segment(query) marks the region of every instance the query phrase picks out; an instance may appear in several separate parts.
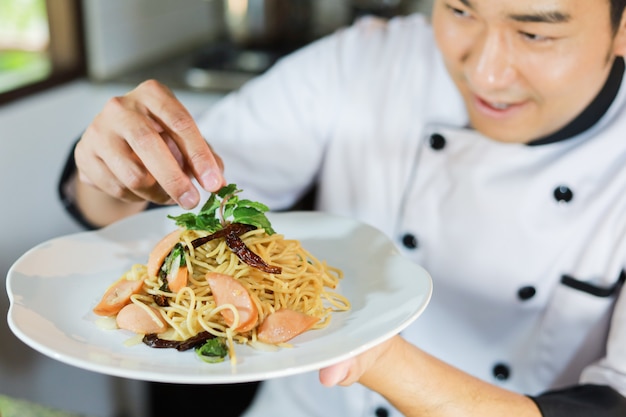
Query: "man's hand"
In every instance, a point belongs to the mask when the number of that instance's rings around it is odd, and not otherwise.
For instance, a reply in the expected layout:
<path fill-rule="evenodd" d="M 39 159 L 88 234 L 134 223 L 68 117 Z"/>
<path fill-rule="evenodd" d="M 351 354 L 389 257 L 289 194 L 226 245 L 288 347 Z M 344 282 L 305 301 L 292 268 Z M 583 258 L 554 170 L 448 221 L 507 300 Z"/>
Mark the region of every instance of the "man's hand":
<path fill-rule="evenodd" d="M 476 378 L 434 357 L 396 335 L 387 341 L 355 357 L 320 370 L 319 375 L 320 382 L 327 386 L 341 385 L 347 386 L 357 382 L 381 394 L 403 414 L 408 417 L 416 416 L 443 417 L 457 416 L 470 417 L 498 417 L 505 416 L 530 417 L 541 417 L 541 413 L 534 402 L 527 396 L 509 391 Z"/>
<path fill-rule="evenodd" d="M 388 354 L 396 338 L 394 338 L 374 347 L 359 355 L 323 369 L 319 370 L 319 378 L 321 383 L 326 386 L 333 386 L 337 385 L 344 386 L 348 386 L 360 381 L 364 374 L 376 365 L 381 356 Z"/>
<path fill-rule="evenodd" d="M 94 187 L 112 198 L 126 202 L 148 201 L 163 204 L 175 202 L 187 210 L 199 204 L 200 194 L 191 181 L 194 177 L 206 191 L 215 191 L 225 184 L 221 159 L 215 155 L 199 131 L 192 117 L 170 90 L 156 81 L 152 80 L 143 83 L 126 95 L 110 99 L 85 132 L 76 147 L 75 154 L 79 182 Z M 94 213 L 86 213 L 86 216 L 97 217 Z"/>

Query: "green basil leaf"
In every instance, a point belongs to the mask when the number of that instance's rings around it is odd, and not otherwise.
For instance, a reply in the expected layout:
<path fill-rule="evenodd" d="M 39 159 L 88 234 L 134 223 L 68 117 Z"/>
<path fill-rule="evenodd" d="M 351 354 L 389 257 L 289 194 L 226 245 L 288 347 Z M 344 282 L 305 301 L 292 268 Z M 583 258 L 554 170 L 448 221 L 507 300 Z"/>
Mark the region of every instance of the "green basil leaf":
<path fill-rule="evenodd" d="M 213 233 L 223 228 L 223 222 L 231 222 L 249 224 L 258 228 L 262 228 L 270 235 L 275 233 L 269 221 L 264 213 L 270 209 L 264 204 L 246 199 L 240 199 L 237 194 L 242 191 L 237 188 L 236 184 L 228 184 L 216 192 L 211 194 L 198 213 L 185 213 L 178 216 L 174 216 L 168 215 L 168 218 L 175 220 L 176 224 L 189 230 L 203 230 Z"/>
<path fill-rule="evenodd" d="M 255 208 L 247 207 L 237 207 L 234 211 L 233 216 L 236 222 L 241 223 L 248 224 L 264 229 L 267 234 L 270 235 L 274 234 L 275 232 L 271 226 L 271 224 L 265 215 L 261 212 Z"/>

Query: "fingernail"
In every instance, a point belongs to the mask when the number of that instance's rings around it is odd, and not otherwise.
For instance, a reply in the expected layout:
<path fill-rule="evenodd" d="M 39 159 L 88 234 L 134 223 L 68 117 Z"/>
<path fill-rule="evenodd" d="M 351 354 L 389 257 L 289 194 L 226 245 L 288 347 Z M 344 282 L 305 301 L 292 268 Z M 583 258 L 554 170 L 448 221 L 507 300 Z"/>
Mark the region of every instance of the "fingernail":
<path fill-rule="evenodd" d="M 222 186 L 223 180 L 221 175 L 213 171 L 209 171 L 202 175 L 201 180 L 202 186 L 208 191 L 216 191 Z"/>
<path fill-rule="evenodd" d="M 190 210 L 188 209 L 192 209 L 197 205 L 198 199 L 196 193 L 195 193 L 191 191 L 188 191 L 181 195 L 179 199 L 179 204 L 185 209 Z"/>

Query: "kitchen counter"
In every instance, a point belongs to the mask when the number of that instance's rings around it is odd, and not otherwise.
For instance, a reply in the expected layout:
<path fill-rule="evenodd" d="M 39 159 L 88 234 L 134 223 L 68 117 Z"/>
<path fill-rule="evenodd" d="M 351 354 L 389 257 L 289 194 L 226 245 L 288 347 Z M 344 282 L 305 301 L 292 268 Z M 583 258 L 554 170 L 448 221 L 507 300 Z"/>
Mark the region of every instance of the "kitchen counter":
<path fill-rule="evenodd" d="M 73 143 L 110 97 L 128 92 L 134 86 L 124 83 L 95 84 L 85 80 L 77 80 L 42 93 L 0 106 L 0 141 L 2 148 L 0 152 L 0 189 L 3 200 L 0 222 L 0 275 L 5 277 L 11 265 L 28 249 L 48 239 L 83 230 L 65 211 L 57 196 L 57 181 Z M 0 394 L 22 399 L 67 412 L 98 417 L 122 416 L 127 417 L 143 417 L 147 414 L 142 400 L 143 384 L 81 370 L 45 357 L 24 344 L 12 334 L 3 318 L 0 323 Z M 218 93 L 196 93 L 174 89 L 175 93 L 192 114 L 197 115 L 221 97 Z M 8 310 L 8 299 L 5 293 L 0 302 L 5 317 Z"/>

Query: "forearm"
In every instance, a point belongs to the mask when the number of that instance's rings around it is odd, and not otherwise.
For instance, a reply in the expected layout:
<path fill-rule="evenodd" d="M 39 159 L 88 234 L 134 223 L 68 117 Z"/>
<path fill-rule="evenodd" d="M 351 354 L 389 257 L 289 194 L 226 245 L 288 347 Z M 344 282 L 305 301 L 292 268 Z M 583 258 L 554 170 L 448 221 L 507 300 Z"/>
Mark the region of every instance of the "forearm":
<path fill-rule="evenodd" d="M 132 202 L 127 202 L 114 198 L 90 185 L 80 181 L 75 176 L 69 185 L 74 187 L 76 207 L 82 216 L 87 222 L 95 227 L 102 227 L 121 219 L 140 212 L 146 209 L 148 201 Z"/>
<path fill-rule="evenodd" d="M 525 396 L 508 391 L 475 378 L 441 361 L 410 344 L 400 337 L 396 337 L 389 345 L 388 349 L 364 375 L 360 378 L 359 382 L 383 395 L 406 416 L 454 417 L 456 416 L 499 417 L 507 415 L 519 417 L 541 417 L 541 413 L 533 401 Z"/>
<path fill-rule="evenodd" d="M 78 174 L 74 156 L 74 149 L 73 147 L 66 161 L 58 186 L 59 197 L 67 210 L 78 222 L 91 229 L 105 226 L 115 221 L 146 209 L 148 202 L 127 203 L 114 198 L 92 186 L 78 180 Z"/>

